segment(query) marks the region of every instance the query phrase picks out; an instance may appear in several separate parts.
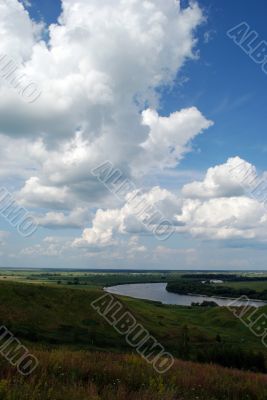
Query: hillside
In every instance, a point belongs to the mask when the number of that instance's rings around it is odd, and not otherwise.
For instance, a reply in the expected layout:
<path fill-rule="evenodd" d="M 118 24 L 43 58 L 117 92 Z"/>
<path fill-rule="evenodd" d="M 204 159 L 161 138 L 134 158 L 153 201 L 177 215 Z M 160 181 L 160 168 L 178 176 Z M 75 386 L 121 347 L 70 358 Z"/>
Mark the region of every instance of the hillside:
<path fill-rule="evenodd" d="M 8 282 L 1 281 L 0 286 L 0 323 L 4 325 L 21 339 L 47 346 L 66 345 L 76 349 L 102 349 L 118 352 L 131 350 L 122 337 L 101 317 L 91 308 L 91 302 L 104 293 L 99 289 L 78 290 L 61 287 L 54 287 Z M 226 308 L 208 308 L 173 306 L 163 305 L 159 303 L 120 297 L 125 309 L 130 311 L 138 321 L 170 351 L 176 356 L 191 360 L 207 362 L 214 361 L 226 366 L 240 367 L 240 354 L 244 354 L 244 368 L 265 371 L 261 360 L 259 367 L 258 352 L 262 358 L 264 349 L 260 340 L 256 337 Z"/>
<path fill-rule="evenodd" d="M 248 372 L 220 367 L 214 363 L 258 371 L 265 370 L 261 360 L 265 353 L 260 341 L 225 308 L 209 308 L 170 306 L 152 302 L 120 297 L 125 309 L 130 311 L 141 324 L 178 358 L 184 358 L 192 361 L 176 360 L 174 365 L 165 375 L 160 375 L 125 343 L 124 339 L 101 317 L 92 309 L 91 302 L 103 294 L 101 288 L 78 290 L 59 286 L 57 287 L 0 281 L 0 323 L 6 326 L 39 359 L 39 366 L 29 377 L 22 377 L 4 358 L 0 356 L 0 396 L 1 400 L 85 400 L 208 400 L 265 400 L 267 396 L 267 376 L 259 373 Z M 197 360 L 206 363 L 200 365 Z"/>

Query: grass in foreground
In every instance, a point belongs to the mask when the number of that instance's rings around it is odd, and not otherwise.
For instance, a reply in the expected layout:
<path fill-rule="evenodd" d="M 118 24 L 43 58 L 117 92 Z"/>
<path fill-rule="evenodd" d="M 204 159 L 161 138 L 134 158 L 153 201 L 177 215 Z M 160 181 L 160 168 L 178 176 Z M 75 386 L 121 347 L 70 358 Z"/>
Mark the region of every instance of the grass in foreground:
<path fill-rule="evenodd" d="M 144 361 L 136 355 L 118 355 L 110 353 L 88 352 L 76 352 L 65 350 L 58 350 L 54 351 L 34 351 L 41 364 L 30 377 L 23 377 L 18 374 L 15 368 L 11 367 L 5 360 L 0 359 L 0 400 L 127 400 L 247 400 L 267 400 L 267 376 L 258 374 L 233 370 L 211 365 L 202 365 L 190 362 L 176 361 L 170 371 L 163 375 L 159 375 Z"/>

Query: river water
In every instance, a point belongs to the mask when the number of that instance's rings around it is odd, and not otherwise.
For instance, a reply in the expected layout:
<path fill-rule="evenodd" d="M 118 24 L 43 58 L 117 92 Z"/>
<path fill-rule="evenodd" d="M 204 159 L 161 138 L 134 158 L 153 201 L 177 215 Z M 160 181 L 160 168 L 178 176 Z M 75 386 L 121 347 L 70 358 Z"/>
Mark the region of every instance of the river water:
<path fill-rule="evenodd" d="M 212 297 L 204 296 L 186 295 L 182 295 L 171 293 L 166 290 L 166 283 L 146 283 L 142 284 L 126 284 L 109 287 L 103 290 L 112 294 L 122 295 L 135 298 L 141 299 L 145 299 L 149 300 L 158 301 L 164 304 L 180 305 L 185 306 L 190 306 L 192 302 L 197 302 L 201 303 L 204 301 L 211 301 L 215 302 L 220 306 L 228 306 L 233 300 L 229 299 Z M 267 303 L 260 301 L 255 301 L 251 300 L 249 304 L 256 307 L 260 307 L 266 305 Z M 246 302 L 239 301 L 236 305 L 246 305 Z"/>

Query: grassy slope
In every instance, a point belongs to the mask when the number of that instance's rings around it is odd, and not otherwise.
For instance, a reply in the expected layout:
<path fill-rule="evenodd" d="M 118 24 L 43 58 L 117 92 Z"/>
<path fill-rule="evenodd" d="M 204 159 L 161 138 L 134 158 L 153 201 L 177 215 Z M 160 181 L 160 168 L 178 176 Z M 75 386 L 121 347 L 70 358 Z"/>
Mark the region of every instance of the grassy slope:
<path fill-rule="evenodd" d="M 71 344 L 77 346 L 109 348 L 115 346 L 123 350 L 126 346 L 124 339 L 118 335 L 112 327 L 92 309 L 91 302 L 103 293 L 100 289 L 82 290 L 76 290 L 67 288 L 30 285 L 7 282 L 0 282 L 0 322 L 6 326 L 19 337 L 32 341 L 54 344 Z M 237 319 L 226 308 L 191 308 L 176 306 L 168 306 L 152 302 L 120 297 L 126 309 L 131 311 L 139 323 L 143 324 L 145 328 L 175 354 L 179 355 L 178 350 L 181 331 L 184 325 L 188 326 L 191 348 L 200 348 L 204 345 L 215 343 L 215 338 L 218 333 L 226 343 L 242 345 L 246 349 L 264 350 L 260 341 Z"/>
<path fill-rule="evenodd" d="M 265 400 L 267 396 L 267 379 L 264 375 L 238 371 L 211 365 L 203 365 L 177 360 L 174 367 L 162 377 L 158 374 L 138 356 L 131 354 L 132 349 L 126 349 L 124 338 L 119 336 L 90 306 L 92 300 L 102 294 L 101 289 L 75 290 L 67 288 L 30 285 L 8 282 L 0 282 L 0 320 L 30 348 L 39 359 L 40 367 L 29 378 L 22 377 L 0 356 L 0 400 L 7 400 L 132 400 L 208 400 Z M 240 322 L 225 309 L 192 309 L 174 306 L 168 306 L 133 299 L 121 298 L 126 308 L 163 344 L 175 354 L 179 344 L 183 324 L 188 324 L 191 344 L 206 349 L 214 342 L 217 332 L 227 341 L 238 344 L 242 340 L 245 348 L 262 349 L 259 339 L 255 338 Z M 96 348 L 105 348 L 106 352 L 96 353 Z M 127 350 L 128 354 L 118 354 Z"/>

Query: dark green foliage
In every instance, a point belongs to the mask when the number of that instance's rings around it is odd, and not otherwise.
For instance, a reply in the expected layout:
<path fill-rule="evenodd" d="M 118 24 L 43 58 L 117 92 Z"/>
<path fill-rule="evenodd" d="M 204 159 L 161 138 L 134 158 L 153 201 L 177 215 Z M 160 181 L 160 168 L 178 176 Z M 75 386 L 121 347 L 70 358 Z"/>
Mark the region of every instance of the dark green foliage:
<path fill-rule="evenodd" d="M 267 301 L 267 289 L 260 292 L 253 289 L 247 288 L 239 288 L 228 287 L 223 284 L 212 284 L 208 282 L 203 283 L 200 281 L 193 279 L 181 279 L 174 282 L 169 282 L 166 289 L 167 291 L 176 293 L 181 294 L 196 294 L 210 296 L 237 298 L 244 295 L 252 299 L 265 300 Z"/>

